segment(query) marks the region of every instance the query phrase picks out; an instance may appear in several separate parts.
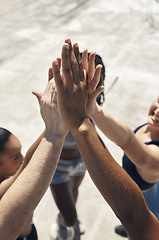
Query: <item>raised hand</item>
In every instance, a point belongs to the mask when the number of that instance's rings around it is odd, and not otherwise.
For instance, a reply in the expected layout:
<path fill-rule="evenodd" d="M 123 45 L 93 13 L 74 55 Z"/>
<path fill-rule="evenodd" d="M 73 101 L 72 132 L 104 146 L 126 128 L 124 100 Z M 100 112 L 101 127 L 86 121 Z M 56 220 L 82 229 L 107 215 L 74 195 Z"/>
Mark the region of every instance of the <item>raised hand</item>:
<path fill-rule="evenodd" d="M 87 86 L 86 79 L 86 75 L 83 70 L 82 63 L 80 58 L 79 49 L 77 44 L 72 45 L 70 40 L 66 40 L 66 41 L 62 48 L 62 72 L 61 74 L 58 65 L 58 61 L 53 61 L 53 72 L 57 90 L 59 113 L 60 116 L 64 122 L 64 123 L 69 129 L 78 128 L 85 118 L 87 118 L 86 108 L 88 100 Z"/>
<path fill-rule="evenodd" d="M 103 65 L 98 65 L 95 69 L 95 57 L 96 53 L 91 53 L 89 57 L 89 62 L 88 59 L 88 55 L 87 50 L 84 50 L 82 54 L 82 64 L 84 69 L 85 69 L 87 77 L 88 91 L 88 98 L 87 109 L 87 113 L 89 116 L 93 115 L 98 105 L 97 106 L 96 100 L 97 98 L 103 90 L 104 88 L 104 86 L 98 86 L 99 80 L 100 82 L 100 77 L 102 66 Z"/>
<path fill-rule="evenodd" d="M 48 83 L 43 93 L 42 92 L 34 91 L 32 92 L 37 98 L 39 102 L 41 115 L 43 119 L 46 126 L 46 130 L 50 131 L 54 136 L 65 135 L 67 134 L 67 131 L 62 121 L 59 116 L 57 104 L 57 93 L 55 87 L 55 83 L 53 77 L 52 69 L 49 69 L 48 76 Z"/>

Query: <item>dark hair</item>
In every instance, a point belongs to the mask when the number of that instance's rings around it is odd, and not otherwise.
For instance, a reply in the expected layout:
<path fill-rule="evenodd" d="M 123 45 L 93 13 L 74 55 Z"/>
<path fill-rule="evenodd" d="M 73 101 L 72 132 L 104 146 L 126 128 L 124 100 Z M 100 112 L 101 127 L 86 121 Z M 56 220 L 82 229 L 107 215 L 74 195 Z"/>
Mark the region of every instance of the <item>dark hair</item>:
<path fill-rule="evenodd" d="M 8 141 L 10 136 L 12 133 L 6 129 L 4 128 L 0 128 L 0 153 L 4 151 L 5 145 Z"/>
<path fill-rule="evenodd" d="M 105 75 L 105 67 L 101 57 L 97 54 L 96 53 L 95 60 L 95 67 L 99 64 L 103 65 L 102 66 L 101 73 L 101 77 L 97 87 L 101 85 L 104 85 Z M 97 101 L 98 105 L 102 106 L 101 105 L 104 103 L 105 97 L 104 92 L 103 90 L 99 96 L 96 101 Z M 89 60 L 90 53 L 88 53 L 88 58 Z M 82 53 L 80 53 L 80 57 L 82 58 Z"/>

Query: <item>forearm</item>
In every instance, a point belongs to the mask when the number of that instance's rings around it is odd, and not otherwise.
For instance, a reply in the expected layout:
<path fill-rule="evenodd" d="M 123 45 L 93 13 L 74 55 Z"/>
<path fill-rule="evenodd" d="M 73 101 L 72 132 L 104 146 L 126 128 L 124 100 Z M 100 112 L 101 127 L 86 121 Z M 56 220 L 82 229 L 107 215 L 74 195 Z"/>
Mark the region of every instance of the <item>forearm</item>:
<path fill-rule="evenodd" d="M 55 137 L 45 134 L 42 139 L 30 162 L 16 180 L 1 200 L 0 205 L 0 230 L 1 234 L 0 239 L 6 239 L 11 240 L 16 238 L 20 233 L 22 228 L 25 223 L 29 218 L 42 197 L 47 189 L 54 174 L 61 151 L 64 140 L 64 136 L 59 137 Z M 9 225 L 9 230 L 7 229 Z"/>
<path fill-rule="evenodd" d="M 10 178 L 3 181 L 0 185 L 0 199 L 2 198 L 5 193 L 17 178 L 19 175 L 27 165 L 32 157 L 37 148 L 41 141 L 41 140 L 45 133 L 45 131 L 43 131 L 43 132 L 39 137 L 31 146 L 28 150 L 25 156 L 24 160 L 22 164 L 18 170 L 15 174 L 15 175 L 10 177 Z"/>
<path fill-rule="evenodd" d="M 123 149 L 124 149 L 127 144 L 134 133 L 133 132 L 128 126 L 119 121 L 115 119 L 111 116 L 105 111 L 104 111 L 102 107 L 98 106 L 97 105 L 96 110 L 91 116 L 91 117 L 100 130 L 112 141 Z"/>
<path fill-rule="evenodd" d="M 136 184 L 135 184 L 123 169 L 118 165 L 110 154 L 107 149 L 102 146 L 94 129 L 87 119 L 86 119 L 79 129 L 72 130 L 72 134 L 75 140 L 87 167 L 92 179 L 99 190 L 105 199 L 111 207 L 120 220 L 125 224 L 130 218 L 134 225 L 137 226 L 137 221 L 135 222 L 136 217 L 142 220 L 142 214 L 146 209 L 145 203 L 142 195 Z M 144 208 L 141 211 L 141 205 Z"/>
<path fill-rule="evenodd" d="M 45 129 L 35 142 L 31 145 L 26 154 L 24 160 L 23 169 L 26 167 L 33 155 L 35 151 L 39 145 L 45 133 Z"/>

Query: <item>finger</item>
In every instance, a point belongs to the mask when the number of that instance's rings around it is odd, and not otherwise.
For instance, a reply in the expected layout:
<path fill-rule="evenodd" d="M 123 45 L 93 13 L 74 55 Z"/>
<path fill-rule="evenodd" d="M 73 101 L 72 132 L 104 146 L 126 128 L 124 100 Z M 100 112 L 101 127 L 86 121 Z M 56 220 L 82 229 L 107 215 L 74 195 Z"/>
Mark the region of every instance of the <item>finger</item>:
<path fill-rule="evenodd" d="M 89 50 L 85 49 L 82 54 L 82 63 L 83 67 L 87 72 L 88 66 L 88 51 Z"/>
<path fill-rule="evenodd" d="M 78 63 L 80 57 L 81 60 L 80 56 L 79 47 L 77 43 L 76 42 L 73 46 L 73 51 L 77 61 Z"/>
<path fill-rule="evenodd" d="M 65 40 L 65 44 L 66 42 L 69 46 L 69 58 L 71 62 L 71 57 L 72 47 L 72 43 L 70 39 L 69 38 Z"/>
<path fill-rule="evenodd" d="M 95 90 L 100 80 L 101 71 L 102 67 L 102 65 L 98 65 L 95 70 L 94 76 L 92 80 L 90 81 L 88 81 L 88 90 L 91 91 Z"/>
<path fill-rule="evenodd" d="M 92 98 L 97 98 L 101 93 L 104 89 L 104 86 L 99 86 L 96 90 L 89 94 L 91 97 Z"/>
<path fill-rule="evenodd" d="M 71 64 L 71 59 L 72 47 L 72 43 L 70 39 L 69 38 L 65 40 L 65 44 L 66 42 L 69 46 L 69 58 Z"/>
<path fill-rule="evenodd" d="M 58 67 L 60 71 L 61 65 L 61 58 L 57 58 L 58 63 Z"/>
<path fill-rule="evenodd" d="M 79 68 L 78 64 L 74 51 L 74 46 L 76 45 L 77 47 L 78 45 L 77 43 L 73 45 L 73 47 L 71 51 L 70 52 L 70 65 L 71 67 L 73 80 L 74 84 L 78 84 L 80 82 L 79 77 Z"/>
<path fill-rule="evenodd" d="M 63 81 L 61 77 L 60 72 L 58 65 L 58 61 L 56 60 L 52 62 L 52 68 L 55 82 L 57 89 L 58 92 L 61 88 L 62 90 L 63 85 Z"/>
<path fill-rule="evenodd" d="M 84 80 L 84 72 L 82 62 L 82 60 L 80 56 L 80 53 L 78 44 L 77 43 L 73 45 L 73 49 L 76 59 L 78 66 L 79 80 L 82 81 Z"/>
<path fill-rule="evenodd" d="M 32 94 L 36 96 L 39 102 L 40 105 L 40 101 L 42 96 L 42 92 L 36 91 L 34 91 L 33 89 Z"/>
<path fill-rule="evenodd" d="M 54 79 L 51 79 L 48 83 L 45 89 L 43 94 L 42 95 L 47 98 L 50 96 L 50 97 L 54 94 L 55 90 L 55 83 Z"/>
<path fill-rule="evenodd" d="M 48 81 L 49 81 L 53 78 L 53 74 L 51 66 L 48 71 Z"/>
<path fill-rule="evenodd" d="M 73 81 L 75 84 L 78 84 L 79 80 L 78 77 L 79 79 L 79 74 L 77 61 L 73 50 L 72 44 L 70 39 L 67 39 L 66 38 L 65 43 L 69 44 L 69 53 L 70 57 L 69 55 L 70 61 L 70 66 L 72 71 Z"/>
<path fill-rule="evenodd" d="M 71 53 L 72 49 L 72 44 L 70 39 L 69 38 L 65 40 L 65 43 L 69 44 L 69 50 Z"/>
<path fill-rule="evenodd" d="M 70 59 L 69 44 L 67 43 L 65 43 L 62 48 L 62 73 L 64 77 L 64 83 L 68 84 L 72 83 L 73 85 L 72 71 L 71 66 Z"/>
<path fill-rule="evenodd" d="M 87 76 L 89 82 L 92 78 L 93 78 L 95 70 L 95 57 L 96 53 L 94 52 L 95 53 L 91 53 L 89 57 L 88 67 L 87 72 Z"/>

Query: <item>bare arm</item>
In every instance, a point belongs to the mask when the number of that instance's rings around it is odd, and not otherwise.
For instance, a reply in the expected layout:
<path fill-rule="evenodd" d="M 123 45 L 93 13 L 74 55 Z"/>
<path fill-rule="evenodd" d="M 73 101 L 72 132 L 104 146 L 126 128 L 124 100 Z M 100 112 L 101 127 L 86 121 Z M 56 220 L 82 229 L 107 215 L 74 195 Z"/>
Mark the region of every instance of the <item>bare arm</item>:
<path fill-rule="evenodd" d="M 73 52 L 70 41 L 66 40 L 67 44 L 64 45 L 62 51 L 62 57 L 63 77 L 60 76 L 56 60 L 53 64 L 53 68 L 58 94 L 58 101 L 60 114 L 65 124 L 70 130 L 75 140 L 85 162 L 88 170 L 94 182 L 101 193 L 123 224 L 128 233 L 130 240 L 140 240 L 142 239 L 147 240 L 151 239 L 156 240 L 159 233 L 159 225 L 157 220 L 148 209 L 146 205 L 141 192 L 137 186 L 123 169 L 118 165 L 110 154 L 109 151 L 102 146 L 95 130 L 87 117 L 86 108 L 88 101 L 88 97 L 86 83 L 86 79 L 82 71 L 80 60 L 78 56 L 79 51 L 77 45 L 73 45 Z M 67 48 L 69 43 L 69 49 Z"/>
<path fill-rule="evenodd" d="M 23 157 L 23 161 L 20 167 L 16 173 L 15 172 L 14 176 L 12 176 L 9 178 L 4 180 L 0 185 L 0 200 L 2 197 L 9 188 L 13 183 L 19 175 L 27 165 L 32 157 L 38 146 L 41 141 L 41 140 L 45 133 L 45 129 L 40 136 L 38 138 L 30 147 L 25 155 L 25 157 Z M 49 69 L 48 74 L 48 81 L 49 81 L 53 78 L 53 74 L 51 69 Z"/>
<path fill-rule="evenodd" d="M 12 240 L 17 238 L 21 232 L 25 223 L 26 223 L 37 205 L 47 189 L 53 176 L 57 163 L 59 159 L 65 136 L 67 132 L 60 119 L 57 112 L 57 107 L 54 101 L 54 96 L 55 96 L 53 84 L 50 80 L 43 94 L 35 92 L 34 93 L 37 97 L 39 101 L 41 110 L 41 114 L 46 126 L 46 130 L 39 144 L 30 161 L 26 167 L 11 186 L 1 199 L 0 204 L 0 240 Z"/>
<path fill-rule="evenodd" d="M 89 60 L 88 62 L 87 52 L 85 49 L 82 55 L 82 64 L 84 68 L 87 72 L 88 79 L 93 79 L 90 81 L 88 81 L 88 93 L 87 114 L 91 117 L 102 132 L 112 141 L 123 149 L 123 150 L 134 163 L 138 167 L 148 171 L 148 175 L 146 172 L 147 180 L 154 182 L 158 180 L 159 176 L 158 171 L 159 173 L 159 147 L 155 145 L 145 145 L 144 143 L 127 125 L 109 115 L 107 112 L 96 103 L 96 99 L 99 94 L 103 90 L 101 86 L 97 87 L 99 79 L 94 75 L 95 70 L 94 57 L 94 52 L 90 56 Z"/>
<path fill-rule="evenodd" d="M 31 146 L 28 150 L 25 156 L 24 160 L 21 165 L 17 172 L 12 176 L 9 178 L 4 180 L 0 185 L 0 200 L 2 197 L 9 188 L 17 178 L 19 175 L 27 165 L 32 157 L 39 144 L 40 143 L 43 136 L 44 136 L 45 130 L 39 137 Z"/>
<path fill-rule="evenodd" d="M 25 223 L 27 222 L 35 208 L 44 194 L 48 187 L 55 171 L 58 160 L 60 156 L 62 145 L 63 145 L 64 137 L 61 136 L 53 138 L 49 133 L 44 136 L 41 141 L 39 146 L 33 156 L 31 160 L 27 166 L 6 193 L 5 193 L 0 202 L 0 233 L 1 231 L 0 240 L 6 239 L 11 240 L 17 238 L 21 232 Z"/>
<path fill-rule="evenodd" d="M 92 179 L 100 192 L 104 198 L 108 203 L 113 210 L 124 226 L 131 240 L 140 240 L 142 239 L 147 240 L 151 239 L 155 240 L 159 234 L 159 227 L 158 220 L 151 214 L 146 205 L 141 192 L 137 185 L 136 185 L 128 175 L 116 162 L 110 154 L 109 151 L 102 146 L 95 131 L 87 119 L 86 118 L 78 129 L 73 129 L 71 132 L 76 142 L 82 156 L 84 160 L 89 173 Z"/>
<path fill-rule="evenodd" d="M 91 116 L 94 121 L 96 124 L 105 135 L 112 141 L 122 148 L 123 150 L 128 156 L 136 166 L 141 167 L 148 171 L 153 173 L 154 177 L 154 181 L 158 180 L 159 160 L 159 147 L 155 145 L 145 145 L 145 144 L 127 125 L 117 120 L 111 116 L 99 106 L 96 106 L 96 110 Z"/>
<path fill-rule="evenodd" d="M 26 167 L 33 155 L 40 143 L 42 139 L 45 134 L 46 130 L 44 130 L 34 143 L 31 145 L 27 152 L 25 156 L 23 167 L 22 169 L 24 169 Z M 48 73 L 48 82 L 52 80 L 53 78 L 53 73 L 51 68 L 49 68 Z"/>

